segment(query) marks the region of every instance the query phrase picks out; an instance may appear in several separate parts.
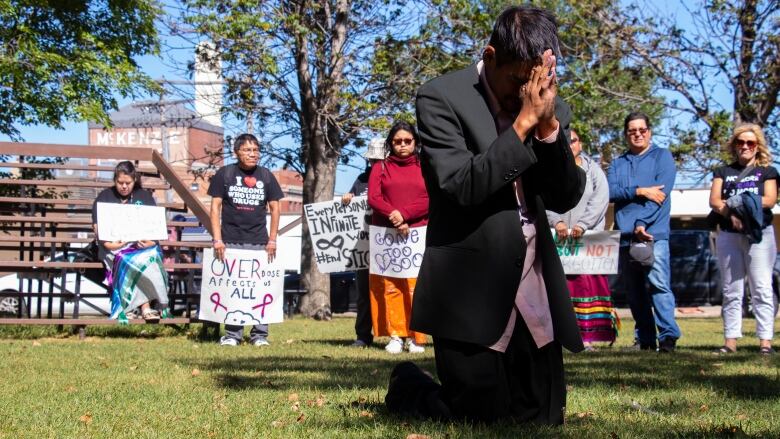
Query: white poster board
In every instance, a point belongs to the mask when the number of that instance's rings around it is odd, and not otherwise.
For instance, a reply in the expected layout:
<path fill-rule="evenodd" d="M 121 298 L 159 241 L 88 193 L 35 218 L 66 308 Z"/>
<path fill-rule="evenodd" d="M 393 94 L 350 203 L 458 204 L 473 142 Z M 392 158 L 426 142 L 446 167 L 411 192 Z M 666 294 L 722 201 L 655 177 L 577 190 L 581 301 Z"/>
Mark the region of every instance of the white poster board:
<path fill-rule="evenodd" d="M 368 208 L 367 196 L 353 197 L 350 203 L 345 205 L 339 200 L 304 205 L 304 210 L 311 238 L 318 269 L 321 273 L 341 272 L 369 268 L 369 250 L 367 225 L 365 221 L 365 215 Z"/>
<path fill-rule="evenodd" d="M 562 242 L 558 240 L 555 230 L 551 230 L 555 243 L 565 274 L 569 275 L 580 274 L 618 274 L 618 267 L 620 231 L 586 231 L 582 238 L 575 240 L 568 238 Z"/>
<path fill-rule="evenodd" d="M 125 242 L 144 240 L 166 240 L 168 236 L 164 207 L 129 204 L 105 203 L 99 202 L 97 206 L 97 214 L 98 236 L 101 241 L 127 241 Z"/>
<path fill-rule="evenodd" d="M 203 251 L 203 261 L 199 319 L 239 326 L 249 326 L 261 324 L 283 322 L 283 297 L 284 271 L 274 263 L 269 265 L 266 252 L 258 250 L 226 249 L 224 261 L 220 261 L 214 257 L 213 249 L 208 248 Z"/>
<path fill-rule="evenodd" d="M 369 226 L 369 232 L 370 252 L 371 256 L 370 273 L 391 277 L 404 278 L 417 278 L 422 261 L 425 245 L 427 227 L 421 227 L 411 228 L 409 233 L 405 238 L 396 229 L 373 226 Z"/>

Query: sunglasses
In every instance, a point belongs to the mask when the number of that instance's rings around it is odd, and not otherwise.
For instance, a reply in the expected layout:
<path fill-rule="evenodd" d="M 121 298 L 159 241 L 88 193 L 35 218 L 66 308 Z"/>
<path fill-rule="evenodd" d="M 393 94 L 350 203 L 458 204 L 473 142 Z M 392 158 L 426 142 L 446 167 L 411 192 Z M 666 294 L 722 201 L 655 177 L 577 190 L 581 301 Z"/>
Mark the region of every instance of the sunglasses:
<path fill-rule="evenodd" d="M 738 139 L 736 140 L 735 141 L 735 146 L 738 147 L 746 146 L 750 149 L 756 148 L 757 144 L 755 141 L 749 140 L 744 140 Z"/>
<path fill-rule="evenodd" d="M 396 146 L 405 145 L 411 145 L 415 142 L 413 138 L 395 138 L 392 140 L 392 144 Z"/>
<path fill-rule="evenodd" d="M 650 130 L 647 128 L 640 128 L 638 129 L 630 129 L 626 131 L 627 135 L 630 136 L 643 135 L 643 136 Z"/>

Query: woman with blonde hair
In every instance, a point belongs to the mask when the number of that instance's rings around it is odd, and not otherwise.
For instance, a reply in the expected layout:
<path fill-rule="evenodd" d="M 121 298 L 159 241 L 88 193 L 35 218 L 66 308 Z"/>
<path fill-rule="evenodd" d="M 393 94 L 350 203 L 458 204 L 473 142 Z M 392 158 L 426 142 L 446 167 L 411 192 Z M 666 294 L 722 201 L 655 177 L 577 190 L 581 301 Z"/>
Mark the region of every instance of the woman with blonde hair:
<path fill-rule="evenodd" d="M 710 205 L 717 216 L 720 231 L 717 240 L 717 251 L 723 286 L 722 314 L 724 323 L 724 345 L 717 352 L 723 354 L 736 353 L 737 339 L 742 338 L 742 303 L 745 278 L 749 282 L 756 325 L 756 333 L 760 342 L 759 353 L 769 355 L 775 352 L 771 345 L 774 331 L 775 307 L 772 286 L 772 273 L 776 255 L 776 249 L 771 210 L 777 201 L 777 184 L 778 172 L 771 164 L 771 158 L 762 129 L 756 124 L 745 124 L 737 126 L 725 147 L 734 160 L 731 164 L 716 169 L 713 174 L 713 182 L 710 195 Z"/>

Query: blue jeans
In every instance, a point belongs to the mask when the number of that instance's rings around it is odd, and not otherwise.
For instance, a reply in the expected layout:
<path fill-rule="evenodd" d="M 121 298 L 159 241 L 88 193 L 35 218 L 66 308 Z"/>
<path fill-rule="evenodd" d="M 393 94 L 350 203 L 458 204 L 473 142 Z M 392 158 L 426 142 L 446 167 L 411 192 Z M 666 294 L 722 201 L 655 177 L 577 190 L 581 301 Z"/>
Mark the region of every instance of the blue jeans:
<path fill-rule="evenodd" d="M 674 316 L 675 308 L 675 298 L 671 289 L 670 278 L 670 257 L 668 240 L 656 240 L 654 244 L 654 264 L 649 268 L 631 260 L 628 254 L 629 246 L 621 246 L 620 251 L 620 266 L 622 280 L 621 284 L 627 296 L 632 315 L 635 320 L 635 337 L 641 345 L 656 347 L 656 327 L 658 340 L 673 339 L 680 339 L 681 333 Z"/>

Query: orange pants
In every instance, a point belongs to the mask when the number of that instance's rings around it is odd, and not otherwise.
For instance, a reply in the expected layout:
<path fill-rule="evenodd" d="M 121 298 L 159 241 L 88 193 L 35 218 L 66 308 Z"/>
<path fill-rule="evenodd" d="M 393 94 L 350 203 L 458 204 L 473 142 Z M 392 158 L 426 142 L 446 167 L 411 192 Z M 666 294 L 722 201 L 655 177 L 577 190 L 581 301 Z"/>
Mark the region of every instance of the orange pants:
<path fill-rule="evenodd" d="M 369 280 L 370 299 L 374 337 L 383 336 L 413 337 L 416 344 L 425 344 L 427 335 L 410 330 L 412 300 L 416 283 L 416 278 L 396 278 L 370 274 Z"/>

